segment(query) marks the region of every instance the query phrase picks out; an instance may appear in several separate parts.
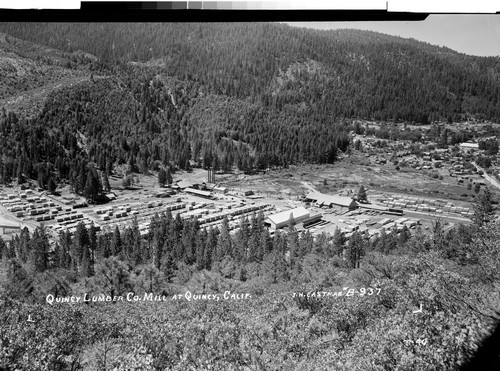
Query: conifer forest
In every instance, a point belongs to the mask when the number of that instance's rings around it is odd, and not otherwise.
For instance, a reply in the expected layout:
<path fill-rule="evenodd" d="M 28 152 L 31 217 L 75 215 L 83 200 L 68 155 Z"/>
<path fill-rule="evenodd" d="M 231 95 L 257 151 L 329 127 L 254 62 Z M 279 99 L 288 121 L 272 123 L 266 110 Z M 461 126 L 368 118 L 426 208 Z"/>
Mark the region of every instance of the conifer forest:
<path fill-rule="evenodd" d="M 411 39 L 358 30 L 321 31 L 274 23 L 25 23 L 0 22 L 0 370 L 244 370 L 406 371 L 499 370 L 500 358 L 497 345 L 500 315 L 500 155 L 500 57 L 476 57 Z"/>

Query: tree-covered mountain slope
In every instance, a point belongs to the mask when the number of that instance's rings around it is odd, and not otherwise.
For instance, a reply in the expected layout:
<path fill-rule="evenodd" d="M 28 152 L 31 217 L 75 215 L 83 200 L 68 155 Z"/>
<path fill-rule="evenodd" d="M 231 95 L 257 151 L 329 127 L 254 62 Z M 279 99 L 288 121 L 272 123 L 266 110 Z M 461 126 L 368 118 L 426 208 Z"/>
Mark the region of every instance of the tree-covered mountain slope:
<path fill-rule="evenodd" d="M 0 30 L 21 38 L 70 52 L 83 50 L 111 63 L 156 60 L 169 75 L 197 82 L 205 86 L 213 93 L 251 99 L 280 109 L 289 104 L 312 106 L 317 112 L 327 111 L 335 116 L 406 120 L 425 123 L 437 119 L 458 119 L 470 115 L 493 119 L 500 119 L 500 59 L 468 56 L 450 50 L 411 40 L 371 32 L 350 30 L 320 31 L 294 28 L 281 24 L 82 24 L 7 23 L 0 25 Z"/>
<path fill-rule="evenodd" d="M 166 165 L 186 169 L 194 164 L 228 170 L 235 166 L 244 172 L 299 163 L 332 163 L 349 145 L 353 118 L 385 120 L 391 119 L 422 123 L 438 120 L 458 120 L 472 117 L 496 120 L 500 117 L 500 59 L 468 56 L 420 42 L 369 32 L 346 30 L 328 32 L 294 28 L 278 24 L 81 24 L 3 23 L 0 30 L 6 33 L 0 44 L 0 58 L 3 77 L 0 122 L 0 182 L 27 177 L 40 180 L 42 185 L 51 177 L 70 180 L 78 193 L 85 183 L 88 165 L 109 173 L 115 165 L 128 164 L 131 171 L 147 172 Z"/>

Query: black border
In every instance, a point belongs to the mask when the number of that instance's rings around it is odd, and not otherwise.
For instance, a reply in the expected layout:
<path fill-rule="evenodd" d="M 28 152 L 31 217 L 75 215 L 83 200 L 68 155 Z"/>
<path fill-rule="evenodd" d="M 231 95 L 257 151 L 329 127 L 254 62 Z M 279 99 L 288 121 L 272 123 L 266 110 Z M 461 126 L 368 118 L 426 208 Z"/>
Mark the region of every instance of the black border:
<path fill-rule="evenodd" d="M 82 1 L 80 9 L 57 10 L 41 9 L 28 9 L 24 10 L 0 9 L 0 21 L 5 22 L 109 22 L 260 22 L 331 21 L 424 21 L 430 13 L 390 12 L 384 9 L 366 10 L 251 10 L 182 9 L 173 8 L 172 2 L 154 2 L 150 3 L 134 2 L 88 2 Z M 187 3 L 179 3 L 180 8 Z"/>

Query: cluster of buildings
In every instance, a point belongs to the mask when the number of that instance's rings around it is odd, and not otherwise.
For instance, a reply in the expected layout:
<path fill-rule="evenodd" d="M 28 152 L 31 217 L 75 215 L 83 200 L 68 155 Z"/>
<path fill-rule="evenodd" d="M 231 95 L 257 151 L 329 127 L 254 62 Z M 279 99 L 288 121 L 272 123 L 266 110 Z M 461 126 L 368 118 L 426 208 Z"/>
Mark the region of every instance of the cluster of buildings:
<path fill-rule="evenodd" d="M 198 196 L 210 199 L 214 198 L 218 194 L 226 194 L 228 190 L 227 187 L 220 186 L 210 182 L 197 183 L 192 181 L 182 180 L 171 186 L 172 189 L 178 191 L 182 191 Z"/>

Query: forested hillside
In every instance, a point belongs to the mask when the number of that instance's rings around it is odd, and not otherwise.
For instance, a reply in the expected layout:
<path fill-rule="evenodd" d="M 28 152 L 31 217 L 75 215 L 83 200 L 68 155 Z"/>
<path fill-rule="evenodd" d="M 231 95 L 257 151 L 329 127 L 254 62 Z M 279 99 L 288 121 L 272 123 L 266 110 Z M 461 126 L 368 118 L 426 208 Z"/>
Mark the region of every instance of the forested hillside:
<path fill-rule="evenodd" d="M 246 172 L 299 163 L 334 163 L 339 152 L 348 149 L 352 118 L 391 119 L 422 123 L 438 120 L 460 120 L 471 116 L 496 120 L 500 117 L 500 66 L 498 58 L 477 58 L 418 42 L 370 32 L 350 31 L 321 32 L 274 24 L 11 24 L 0 24 L 0 30 L 10 34 L 3 38 L 1 57 L 5 79 L 3 109 L 0 119 L 0 182 L 36 178 L 44 188 L 50 178 L 69 180 L 78 194 L 83 190 L 90 168 L 110 175 L 115 165 L 128 164 L 129 171 L 146 173 L 164 166 L 185 169 L 195 166 L 212 167 L 228 171 L 235 167 Z M 29 106 L 30 114 L 15 108 L 18 100 Z M 24 90 L 34 90 L 33 95 L 22 96 Z"/>
<path fill-rule="evenodd" d="M 83 50 L 111 63 L 154 60 L 171 76 L 200 83 L 213 93 L 260 101 L 264 106 L 281 108 L 289 104 L 312 106 L 318 113 L 326 111 L 336 117 L 354 117 L 405 120 L 425 123 L 440 118 L 457 119 L 466 115 L 476 115 L 497 120 L 500 118 L 499 58 L 483 58 L 467 56 L 445 49 L 418 42 L 376 33 L 350 30 L 318 31 L 294 28 L 278 24 L 58 24 L 6 24 L 0 25 L 0 31 L 66 51 Z"/>

